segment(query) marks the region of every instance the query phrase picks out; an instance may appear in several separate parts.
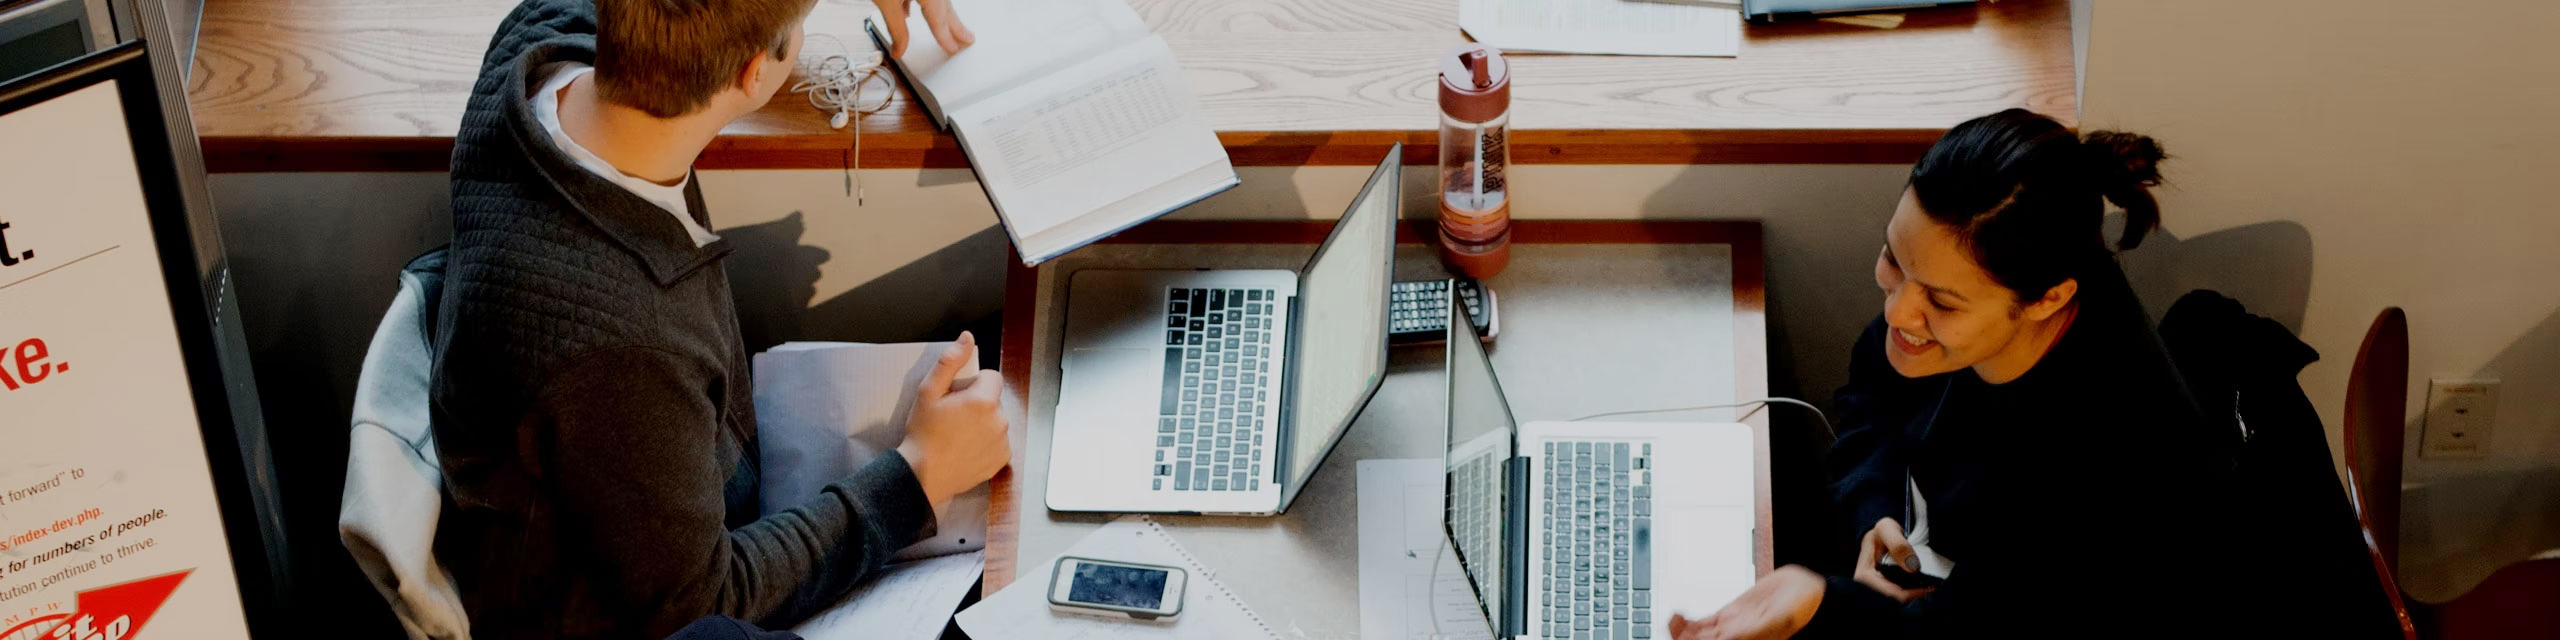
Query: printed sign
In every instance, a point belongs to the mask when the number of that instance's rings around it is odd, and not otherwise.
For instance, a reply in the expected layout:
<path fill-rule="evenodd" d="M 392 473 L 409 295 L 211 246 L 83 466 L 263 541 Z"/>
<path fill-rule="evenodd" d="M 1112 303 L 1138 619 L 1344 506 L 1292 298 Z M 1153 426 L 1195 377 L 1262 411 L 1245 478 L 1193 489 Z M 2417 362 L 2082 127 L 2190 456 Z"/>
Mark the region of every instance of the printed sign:
<path fill-rule="evenodd" d="M 117 83 L 106 81 L 0 116 L 0 218 L 0 640 L 102 640 L 248 637 L 190 379 Z"/>

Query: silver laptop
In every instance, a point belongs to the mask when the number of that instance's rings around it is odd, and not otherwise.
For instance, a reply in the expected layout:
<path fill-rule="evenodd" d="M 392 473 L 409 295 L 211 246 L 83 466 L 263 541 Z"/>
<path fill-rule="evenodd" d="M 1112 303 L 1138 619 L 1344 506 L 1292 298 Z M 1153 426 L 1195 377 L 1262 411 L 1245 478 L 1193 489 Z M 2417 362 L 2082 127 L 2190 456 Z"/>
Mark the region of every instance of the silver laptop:
<path fill-rule="evenodd" d="M 1061 381 L 1046 487 L 1046 506 L 1055 511 L 1272 515 L 1284 511 L 1383 381 L 1387 347 L 1387 303 L 1400 194 L 1401 145 L 1391 148 L 1303 270 L 1084 270 L 1070 276 Z"/>
<path fill-rule="evenodd" d="M 1667 423 L 1535 422 L 1518 428 L 1482 344 L 1469 323 L 1453 323 L 1447 347 L 1449 424 L 1446 530 L 1496 638 L 1668 639 L 1667 618 L 1675 611 L 1701 616 L 1714 612 L 1754 582 L 1755 460 L 1750 426 L 1736 423 Z"/>

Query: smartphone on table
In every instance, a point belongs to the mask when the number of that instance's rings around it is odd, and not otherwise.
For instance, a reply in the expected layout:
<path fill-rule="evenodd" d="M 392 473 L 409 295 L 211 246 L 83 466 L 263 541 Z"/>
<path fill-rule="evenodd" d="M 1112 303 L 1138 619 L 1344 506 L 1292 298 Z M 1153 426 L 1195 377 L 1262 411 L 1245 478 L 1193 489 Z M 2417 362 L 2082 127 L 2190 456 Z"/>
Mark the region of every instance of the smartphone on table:
<path fill-rule="evenodd" d="M 1181 568 L 1068 556 L 1058 559 L 1049 589 L 1049 600 L 1053 610 L 1062 613 L 1132 619 L 1155 622 L 1171 622 L 1180 615 L 1188 574 Z"/>

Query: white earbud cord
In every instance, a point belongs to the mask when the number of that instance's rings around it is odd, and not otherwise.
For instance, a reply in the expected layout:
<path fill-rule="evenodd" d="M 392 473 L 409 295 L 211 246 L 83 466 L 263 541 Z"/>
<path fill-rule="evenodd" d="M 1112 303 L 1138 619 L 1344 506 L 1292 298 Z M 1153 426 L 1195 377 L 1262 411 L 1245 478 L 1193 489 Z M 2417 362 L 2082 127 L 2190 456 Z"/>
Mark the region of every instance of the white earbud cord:
<path fill-rule="evenodd" d="M 1726 404 L 1608 412 L 1573 418 L 1572 422 L 1586 421 L 1598 418 L 1631 415 L 1668 413 L 1735 408 L 1747 406 L 1754 407 L 1735 419 L 1746 420 L 1763 408 L 1772 403 L 1788 404 L 1803 407 L 1813 412 L 1823 426 L 1827 435 L 1836 440 L 1837 434 L 1827 417 L 1818 407 L 1801 400 L 1779 397 L 1769 397 L 1755 400 Z"/>
<path fill-rule="evenodd" d="M 788 89 L 794 93 L 805 93 L 811 105 L 822 112 L 830 114 L 830 126 L 837 129 L 854 128 L 854 144 L 847 167 L 847 195 L 856 197 L 858 207 L 863 204 L 865 192 L 859 184 L 860 128 L 853 121 L 857 115 L 878 112 L 887 106 L 892 91 L 880 90 L 876 99 L 865 100 L 866 86 L 878 77 L 884 58 L 880 52 L 872 51 L 858 56 L 845 47 L 841 41 L 828 34 L 809 34 L 806 42 L 813 44 L 822 39 L 833 45 L 836 53 L 815 54 L 805 51 L 798 66 L 803 79 Z"/>

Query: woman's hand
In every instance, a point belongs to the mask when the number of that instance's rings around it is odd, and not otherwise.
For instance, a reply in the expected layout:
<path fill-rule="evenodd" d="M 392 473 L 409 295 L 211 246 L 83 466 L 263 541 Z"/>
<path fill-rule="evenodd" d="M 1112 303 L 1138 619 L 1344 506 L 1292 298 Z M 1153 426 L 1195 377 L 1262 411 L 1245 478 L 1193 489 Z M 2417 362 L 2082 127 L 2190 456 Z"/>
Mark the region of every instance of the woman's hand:
<path fill-rule="evenodd" d="M 1004 382 L 995 370 L 976 370 L 977 349 L 973 334 L 963 332 L 956 343 L 942 354 L 919 388 L 907 427 L 906 438 L 896 449 L 909 465 L 937 516 L 952 497 L 987 481 L 1010 462 L 1008 423 L 1000 411 Z"/>
<path fill-rule="evenodd" d="M 1906 589 L 1884 577 L 1876 567 L 1882 558 L 1891 557 L 1903 570 L 1916 573 L 1919 569 L 1916 553 L 1906 539 L 1898 522 L 1889 517 L 1880 519 L 1862 538 L 1858 560 L 1852 577 L 1857 582 L 1904 603 L 1908 603 L 1930 592 L 1933 588 Z"/>
<path fill-rule="evenodd" d="M 882 15 L 882 21 L 889 31 L 890 41 L 889 55 L 893 58 L 902 58 L 909 40 L 907 23 L 908 5 L 912 3 L 918 5 L 935 39 L 946 54 L 954 54 L 974 42 L 974 33 L 963 25 L 950 5 L 951 0 L 873 0 Z"/>
<path fill-rule="evenodd" d="M 1772 572 L 1711 616 L 1700 620 L 1690 620 L 1676 613 L 1669 621 L 1668 629 L 1673 640 L 1780 640 L 1794 635 L 1809 623 L 1822 601 L 1826 583 L 1823 577 L 1801 566 L 1789 565 Z"/>

